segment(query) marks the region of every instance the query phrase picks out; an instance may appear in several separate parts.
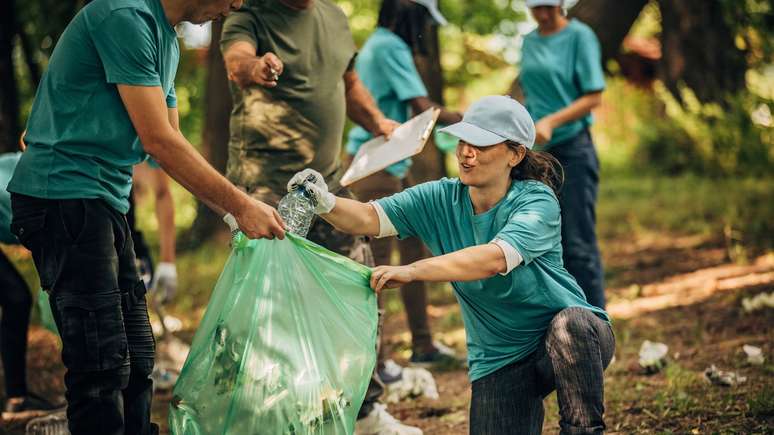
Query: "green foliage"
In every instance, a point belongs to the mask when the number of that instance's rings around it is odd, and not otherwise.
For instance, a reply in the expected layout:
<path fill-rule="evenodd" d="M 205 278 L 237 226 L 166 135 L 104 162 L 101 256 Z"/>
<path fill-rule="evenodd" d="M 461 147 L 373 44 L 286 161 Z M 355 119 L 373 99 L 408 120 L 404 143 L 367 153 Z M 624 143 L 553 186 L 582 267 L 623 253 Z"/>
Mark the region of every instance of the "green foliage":
<path fill-rule="evenodd" d="M 748 63 L 751 68 L 756 68 L 771 63 L 774 58 L 774 4 L 769 0 L 720 0 L 725 16 L 725 20 L 734 32 L 736 39 L 736 44 L 739 49 L 746 51 Z"/>
<path fill-rule="evenodd" d="M 774 133 L 771 116 L 772 101 L 768 96 L 774 79 L 760 74 L 750 74 L 751 90 L 729 97 L 723 105 L 715 103 L 701 103 L 689 88 L 682 87 L 680 102 L 658 81 L 651 91 L 636 88 L 619 79 L 611 79 L 604 95 L 605 103 L 599 122 L 595 127 L 604 164 L 671 175 L 691 173 L 713 176 L 726 176 L 746 174 L 755 175 L 770 173 L 774 163 Z"/>
<path fill-rule="evenodd" d="M 771 217 L 774 213 L 774 191 L 770 188 L 774 180 L 771 176 L 730 178 L 712 178 L 687 174 L 675 177 L 642 173 L 626 175 L 609 171 L 603 173 L 597 210 L 599 234 L 603 241 L 626 236 L 642 237 L 655 233 L 687 235 L 702 235 L 712 239 L 725 239 L 730 250 L 740 246 L 746 249 L 763 250 L 774 248 L 770 235 L 774 232 L 774 226 Z"/>
<path fill-rule="evenodd" d="M 770 386 L 767 386 L 755 396 L 749 399 L 748 404 L 750 414 L 757 417 L 774 417 L 774 392 Z"/>

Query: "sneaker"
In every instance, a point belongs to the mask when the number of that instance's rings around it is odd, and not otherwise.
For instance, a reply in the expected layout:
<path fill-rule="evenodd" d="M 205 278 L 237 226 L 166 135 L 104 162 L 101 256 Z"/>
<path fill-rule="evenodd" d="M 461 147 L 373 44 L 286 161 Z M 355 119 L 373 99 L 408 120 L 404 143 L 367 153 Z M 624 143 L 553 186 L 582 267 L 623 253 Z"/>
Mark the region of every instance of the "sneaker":
<path fill-rule="evenodd" d="M 389 414 L 384 404 L 374 402 L 372 411 L 365 417 L 356 422 L 355 431 L 355 435 L 422 435 L 423 433 L 421 429 L 403 424 Z"/>
<path fill-rule="evenodd" d="M 27 423 L 25 431 L 26 435 L 70 435 L 67 419 L 65 411 L 58 411 L 48 415 L 34 418 Z"/>
<path fill-rule="evenodd" d="M 58 404 L 60 405 L 53 404 L 45 399 L 33 394 L 29 394 L 20 400 L 12 399 L 8 400 L 2 413 L 2 419 L 9 422 L 29 419 L 49 414 L 55 411 L 63 409 L 66 405 Z"/>
<path fill-rule="evenodd" d="M 409 361 L 411 366 L 419 367 L 428 369 L 432 368 L 439 369 L 456 369 L 464 367 L 466 364 L 464 360 L 457 356 L 453 349 L 438 342 L 434 342 L 433 345 L 435 349 L 433 352 L 425 353 L 420 353 L 414 352 Z"/>

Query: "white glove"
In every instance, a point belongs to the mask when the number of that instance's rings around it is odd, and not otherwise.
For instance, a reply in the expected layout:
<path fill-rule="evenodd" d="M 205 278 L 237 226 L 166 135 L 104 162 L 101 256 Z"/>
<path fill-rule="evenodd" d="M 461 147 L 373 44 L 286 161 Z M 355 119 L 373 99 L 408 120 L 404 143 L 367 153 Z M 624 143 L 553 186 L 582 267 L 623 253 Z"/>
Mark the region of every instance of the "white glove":
<path fill-rule="evenodd" d="M 174 263 L 162 262 L 157 265 L 151 285 L 151 289 L 162 297 L 162 302 L 167 302 L 174 297 L 177 287 L 177 271 Z"/>
<path fill-rule="evenodd" d="M 290 180 L 287 185 L 287 191 L 292 191 L 303 185 L 314 199 L 315 205 L 315 214 L 325 214 L 330 213 L 335 206 L 336 201 L 336 197 L 328 191 L 328 187 L 320 173 L 312 169 L 307 168 L 295 174 Z"/>

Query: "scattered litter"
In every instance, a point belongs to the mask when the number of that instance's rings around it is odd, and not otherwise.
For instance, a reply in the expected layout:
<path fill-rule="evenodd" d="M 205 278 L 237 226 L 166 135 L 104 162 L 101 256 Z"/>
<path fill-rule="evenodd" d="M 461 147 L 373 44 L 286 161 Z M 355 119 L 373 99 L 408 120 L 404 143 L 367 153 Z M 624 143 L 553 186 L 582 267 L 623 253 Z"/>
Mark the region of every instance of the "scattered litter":
<path fill-rule="evenodd" d="M 668 347 L 665 343 L 653 342 L 646 340 L 642 344 L 639 353 L 639 365 L 649 374 L 654 374 L 661 370 L 666 364 L 666 358 L 668 351 Z"/>
<path fill-rule="evenodd" d="M 432 375 L 428 370 L 417 367 L 407 367 L 402 370 L 402 379 L 387 385 L 388 391 L 386 401 L 389 403 L 396 403 L 404 399 L 422 397 L 435 400 L 439 397 L 436 384 Z"/>
<path fill-rule="evenodd" d="M 743 345 L 743 349 L 747 357 L 747 361 L 749 364 L 758 366 L 763 364 L 765 359 L 761 348 L 755 346 L 749 345 Z"/>
<path fill-rule="evenodd" d="M 734 386 L 745 382 L 747 378 L 738 374 L 737 372 L 725 371 L 720 370 L 713 364 L 703 372 L 706 380 L 715 385 L 724 386 Z"/>
<path fill-rule="evenodd" d="M 165 367 L 154 366 L 154 369 L 151 375 L 153 382 L 154 393 L 157 391 L 171 391 L 173 388 L 179 376 L 179 371 L 172 370 Z"/>
<path fill-rule="evenodd" d="M 169 332 L 177 332 L 181 330 L 183 325 L 181 320 L 174 316 L 168 315 L 164 315 L 163 320 L 164 324 L 162 325 L 160 321 L 155 319 L 151 322 L 153 332 L 156 336 L 160 336 L 164 334 L 164 327 Z"/>
<path fill-rule="evenodd" d="M 391 384 L 398 381 L 402 379 L 402 375 L 403 367 L 398 364 L 392 359 L 387 359 L 389 360 L 384 361 L 383 366 L 379 371 L 379 376 L 383 383 L 387 384 Z"/>
<path fill-rule="evenodd" d="M 746 297 L 742 299 L 742 305 L 745 312 L 749 313 L 760 310 L 766 308 L 774 308 L 774 292 L 770 293 L 763 292 L 752 297 Z"/>

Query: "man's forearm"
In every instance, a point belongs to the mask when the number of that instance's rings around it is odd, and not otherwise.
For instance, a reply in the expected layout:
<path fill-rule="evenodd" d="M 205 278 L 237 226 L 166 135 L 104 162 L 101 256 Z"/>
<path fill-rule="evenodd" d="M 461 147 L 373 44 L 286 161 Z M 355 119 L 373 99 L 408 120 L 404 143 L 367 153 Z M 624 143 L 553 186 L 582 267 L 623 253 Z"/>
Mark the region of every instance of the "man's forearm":
<path fill-rule="evenodd" d="M 351 120 L 373 134 L 378 131 L 378 123 L 385 118 L 373 98 L 361 81 L 356 76 L 345 78 L 347 87 L 346 94 L 347 114 Z"/>
<path fill-rule="evenodd" d="M 254 73 L 260 62 L 260 58 L 254 56 L 250 56 L 239 54 L 235 54 L 228 57 L 225 62 L 229 80 L 233 81 L 241 87 L 245 87 L 255 82 Z"/>
<path fill-rule="evenodd" d="M 167 136 L 158 138 L 157 144 L 150 144 L 145 146 L 146 150 L 171 177 L 190 191 L 218 214 L 223 215 L 227 213 L 236 214 L 248 199 L 246 194 L 240 191 L 213 168 L 193 147 L 179 132 L 170 129 Z"/>

